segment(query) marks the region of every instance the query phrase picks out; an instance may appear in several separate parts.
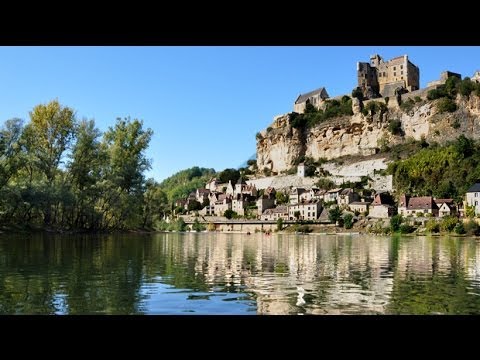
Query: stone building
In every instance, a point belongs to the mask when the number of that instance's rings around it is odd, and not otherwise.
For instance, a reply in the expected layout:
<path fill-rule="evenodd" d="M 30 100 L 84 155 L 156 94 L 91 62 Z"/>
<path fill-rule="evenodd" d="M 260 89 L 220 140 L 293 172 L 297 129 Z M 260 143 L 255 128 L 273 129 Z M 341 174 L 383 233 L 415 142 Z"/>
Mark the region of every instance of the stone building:
<path fill-rule="evenodd" d="M 320 106 L 329 96 L 325 88 L 323 87 L 304 94 L 300 94 L 296 100 L 294 104 L 294 112 L 299 113 L 304 113 L 307 103 L 311 104 L 319 110 Z"/>
<path fill-rule="evenodd" d="M 442 85 L 446 83 L 447 79 L 451 77 L 455 77 L 461 80 L 461 74 L 448 71 L 443 71 L 440 75 L 440 79 L 427 83 L 427 87 L 436 86 Z"/>
<path fill-rule="evenodd" d="M 476 215 L 480 214 L 480 182 L 479 184 L 478 182 L 474 184 L 467 190 L 466 195 L 466 204 L 469 206 L 473 206 L 475 211 L 475 215 Z"/>
<path fill-rule="evenodd" d="M 475 71 L 474 75 L 472 76 L 471 80 L 475 82 L 480 83 L 480 71 Z"/>
<path fill-rule="evenodd" d="M 383 97 L 393 97 L 399 92 L 410 92 L 420 89 L 420 72 L 417 66 L 410 62 L 407 55 L 396 57 L 388 61 L 384 61 L 380 55 L 376 54 L 370 57 L 370 62 L 357 62 L 357 74 L 358 86 L 362 91 L 365 98 L 373 98 L 379 95 Z"/>

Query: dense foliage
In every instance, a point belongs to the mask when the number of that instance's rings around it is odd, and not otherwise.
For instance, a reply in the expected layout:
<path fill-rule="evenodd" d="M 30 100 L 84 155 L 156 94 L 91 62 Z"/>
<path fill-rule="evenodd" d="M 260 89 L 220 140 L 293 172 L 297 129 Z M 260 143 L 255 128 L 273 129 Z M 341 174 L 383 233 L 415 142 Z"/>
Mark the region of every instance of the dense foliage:
<path fill-rule="evenodd" d="M 307 103 L 305 112 L 301 114 L 297 113 L 290 113 L 290 122 L 293 128 L 311 128 L 329 119 L 344 115 L 351 116 L 353 115 L 352 106 L 352 101 L 350 97 L 344 96 L 341 101 L 335 100 L 326 100 L 324 109 L 317 109 L 311 104 Z"/>
<path fill-rule="evenodd" d="M 394 184 L 398 193 L 402 193 L 413 194 L 419 196 L 427 196 L 432 195 L 436 197 L 445 198 L 451 197 L 460 200 L 463 196 L 468 188 L 480 178 L 480 144 L 462 135 L 458 139 L 442 147 L 438 146 L 433 146 L 422 149 L 407 159 L 396 161 L 390 164 L 387 172 L 394 176 Z"/>
<path fill-rule="evenodd" d="M 168 200 L 170 203 L 188 196 L 187 195 L 198 188 L 204 188 L 207 181 L 209 181 L 215 174 L 215 170 L 206 168 L 193 167 L 178 172 L 164 180 L 160 184 L 160 188 L 167 194 Z"/>
<path fill-rule="evenodd" d="M 18 118 L 6 121 L 0 131 L 0 226 L 94 230 L 128 229 L 151 226 L 154 220 L 153 213 L 158 214 L 161 210 L 160 203 L 166 199 L 154 181 L 145 179 L 144 172 L 150 168 L 150 161 L 144 156 L 152 135 L 151 129 L 144 130 L 142 120 L 120 119 L 102 135 L 92 120 L 77 121 L 74 110 L 54 101 L 34 107 L 30 114 L 30 122 L 25 125 Z"/>

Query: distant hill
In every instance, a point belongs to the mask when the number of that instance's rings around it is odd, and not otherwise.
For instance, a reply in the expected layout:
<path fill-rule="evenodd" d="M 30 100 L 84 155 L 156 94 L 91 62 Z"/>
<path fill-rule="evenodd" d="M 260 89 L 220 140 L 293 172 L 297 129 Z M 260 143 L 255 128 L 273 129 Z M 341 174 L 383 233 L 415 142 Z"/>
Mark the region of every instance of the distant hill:
<path fill-rule="evenodd" d="M 170 203 L 179 199 L 187 197 L 189 193 L 198 188 L 204 188 L 207 181 L 216 174 L 214 168 L 201 168 L 196 166 L 178 172 L 164 180 L 160 184 L 161 189 L 167 194 Z"/>

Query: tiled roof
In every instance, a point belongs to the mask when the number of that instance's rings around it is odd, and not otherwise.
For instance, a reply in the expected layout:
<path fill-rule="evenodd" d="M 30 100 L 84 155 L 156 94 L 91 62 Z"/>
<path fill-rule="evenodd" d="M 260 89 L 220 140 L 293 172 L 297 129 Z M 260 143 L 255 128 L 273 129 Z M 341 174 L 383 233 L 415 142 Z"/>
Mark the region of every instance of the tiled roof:
<path fill-rule="evenodd" d="M 295 104 L 299 104 L 304 102 L 309 98 L 316 95 L 321 93 L 324 90 L 326 94 L 326 91 L 324 87 L 322 87 L 304 94 L 299 95 L 299 96 L 295 102 Z M 328 93 L 327 96 L 328 98 Z"/>
<path fill-rule="evenodd" d="M 474 192 L 480 192 L 480 183 L 476 183 L 472 185 L 467 191 L 467 193 Z"/>
<path fill-rule="evenodd" d="M 430 196 L 427 196 L 423 197 L 413 197 L 409 199 L 408 205 L 407 209 L 411 210 L 416 209 L 432 209 L 436 207 L 437 207 L 433 200 L 434 199 Z"/>

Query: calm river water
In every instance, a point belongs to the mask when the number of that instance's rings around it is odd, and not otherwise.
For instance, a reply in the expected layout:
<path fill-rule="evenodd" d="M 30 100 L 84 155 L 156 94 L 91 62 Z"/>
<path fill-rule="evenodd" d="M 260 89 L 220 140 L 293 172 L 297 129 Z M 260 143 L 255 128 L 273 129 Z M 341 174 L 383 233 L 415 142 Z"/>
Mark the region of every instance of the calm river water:
<path fill-rule="evenodd" d="M 192 234 L 176 234 L 85 236 L 0 236 L 0 314 L 322 314 L 480 314 L 480 240 L 454 237 L 400 237 L 293 235 Z"/>

